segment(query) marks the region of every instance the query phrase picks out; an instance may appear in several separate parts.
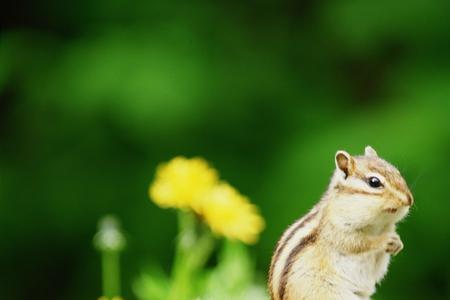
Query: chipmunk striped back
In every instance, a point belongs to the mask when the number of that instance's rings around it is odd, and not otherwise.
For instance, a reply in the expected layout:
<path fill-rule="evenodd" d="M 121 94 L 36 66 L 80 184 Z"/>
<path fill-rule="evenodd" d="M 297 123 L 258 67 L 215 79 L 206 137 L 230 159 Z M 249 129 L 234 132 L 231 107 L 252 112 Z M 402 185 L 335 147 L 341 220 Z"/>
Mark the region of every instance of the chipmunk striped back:
<path fill-rule="evenodd" d="M 318 203 L 311 211 L 291 225 L 283 234 L 279 240 L 272 258 L 269 273 L 269 278 L 268 282 L 269 292 L 272 300 L 284 300 L 285 298 L 286 291 L 290 269 L 302 250 L 309 245 L 314 244 L 318 232 L 322 213 L 320 209 L 322 203 Z"/>

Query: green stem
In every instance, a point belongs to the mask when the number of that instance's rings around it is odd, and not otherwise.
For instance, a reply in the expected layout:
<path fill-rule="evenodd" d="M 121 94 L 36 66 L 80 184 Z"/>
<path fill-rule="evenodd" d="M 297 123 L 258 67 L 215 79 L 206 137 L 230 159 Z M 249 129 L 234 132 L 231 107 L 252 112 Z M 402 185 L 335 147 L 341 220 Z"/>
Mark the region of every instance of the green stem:
<path fill-rule="evenodd" d="M 103 295 L 107 297 L 111 297 L 120 296 L 120 270 L 119 251 L 102 251 L 102 273 Z"/>
<path fill-rule="evenodd" d="M 98 231 L 95 235 L 93 240 L 95 248 L 100 252 L 102 264 L 102 280 L 103 296 L 108 298 L 120 296 L 120 263 L 119 254 L 124 248 L 126 243 L 125 238 L 120 229 L 119 221 L 113 216 L 106 216 L 100 219 L 98 227 Z"/>
<path fill-rule="evenodd" d="M 202 268 L 206 263 L 214 248 L 214 239 L 209 231 L 204 230 L 201 235 L 197 240 L 195 247 L 195 250 L 191 253 L 190 257 L 191 265 L 198 269 Z"/>
<path fill-rule="evenodd" d="M 192 213 L 180 212 L 178 216 L 179 220 L 179 235 L 177 243 L 176 255 L 173 270 L 173 274 L 171 290 L 170 289 L 168 300 L 191 300 L 194 292 L 193 286 L 195 281 L 195 277 L 208 259 L 214 247 L 214 241 L 211 235 L 208 231 L 204 230 L 199 235 L 197 232 L 198 222 Z"/>

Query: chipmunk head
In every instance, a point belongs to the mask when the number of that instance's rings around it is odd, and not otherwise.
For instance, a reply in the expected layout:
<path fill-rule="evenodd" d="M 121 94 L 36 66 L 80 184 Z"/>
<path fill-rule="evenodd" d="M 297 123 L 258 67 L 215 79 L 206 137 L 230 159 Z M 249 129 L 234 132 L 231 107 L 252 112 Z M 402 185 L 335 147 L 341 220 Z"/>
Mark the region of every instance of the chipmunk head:
<path fill-rule="evenodd" d="M 398 170 L 389 163 L 378 157 L 376 151 L 368 145 L 365 149 L 365 154 L 361 156 L 352 156 L 344 151 L 338 151 L 335 156 L 336 170 L 330 188 L 332 188 L 336 195 L 333 206 L 337 209 L 341 210 L 341 215 L 347 219 L 348 223 L 353 223 L 355 226 L 380 222 L 381 223 L 395 223 L 404 217 L 408 212 L 409 208 L 413 203 L 413 197 L 405 181 Z"/>

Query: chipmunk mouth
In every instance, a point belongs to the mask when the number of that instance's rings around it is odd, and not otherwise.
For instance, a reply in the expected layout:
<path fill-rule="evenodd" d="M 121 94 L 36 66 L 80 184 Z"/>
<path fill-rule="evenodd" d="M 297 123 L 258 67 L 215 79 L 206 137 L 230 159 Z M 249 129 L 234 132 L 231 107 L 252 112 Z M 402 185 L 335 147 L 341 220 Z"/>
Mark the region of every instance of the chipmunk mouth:
<path fill-rule="evenodd" d="M 397 212 L 399 210 L 396 208 L 388 208 L 386 209 L 385 209 L 382 211 L 393 214 Z"/>

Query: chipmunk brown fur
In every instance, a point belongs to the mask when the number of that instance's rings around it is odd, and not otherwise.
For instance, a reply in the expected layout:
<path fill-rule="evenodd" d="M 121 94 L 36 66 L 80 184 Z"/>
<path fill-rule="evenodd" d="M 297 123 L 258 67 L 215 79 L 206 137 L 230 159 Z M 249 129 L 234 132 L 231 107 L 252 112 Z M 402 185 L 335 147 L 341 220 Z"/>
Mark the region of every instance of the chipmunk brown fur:
<path fill-rule="evenodd" d="M 404 179 L 396 168 L 378 156 L 374 149 L 367 145 L 364 155 L 353 157 L 344 151 L 338 151 L 335 156 L 336 168 L 326 193 L 310 212 L 290 226 L 284 233 L 278 242 L 271 264 L 269 274 L 269 292 L 273 300 L 368 300 L 375 291 L 375 287 L 386 274 L 391 255 L 396 255 L 404 247 L 395 229 L 395 224 L 406 216 L 413 201 L 412 195 Z"/>

